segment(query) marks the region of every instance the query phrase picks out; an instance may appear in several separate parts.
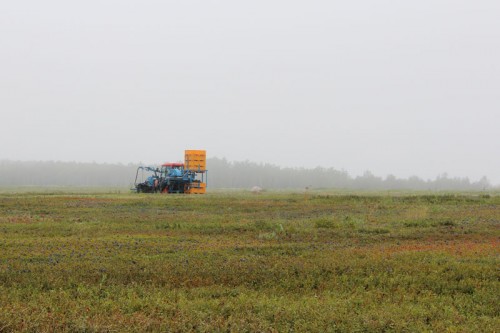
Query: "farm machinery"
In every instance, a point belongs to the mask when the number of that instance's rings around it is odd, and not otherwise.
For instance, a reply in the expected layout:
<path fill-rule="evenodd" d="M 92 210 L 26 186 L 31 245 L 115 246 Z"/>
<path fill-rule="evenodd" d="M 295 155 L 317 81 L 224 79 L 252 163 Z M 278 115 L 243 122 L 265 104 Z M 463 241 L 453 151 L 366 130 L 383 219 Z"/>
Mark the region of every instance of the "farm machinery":
<path fill-rule="evenodd" d="M 174 193 L 197 194 L 204 194 L 206 190 L 208 175 L 206 168 L 206 150 L 185 150 L 185 156 L 184 163 L 165 163 L 158 167 L 141 166 L 137 168 L 133 191 L 140 193 Z"/>

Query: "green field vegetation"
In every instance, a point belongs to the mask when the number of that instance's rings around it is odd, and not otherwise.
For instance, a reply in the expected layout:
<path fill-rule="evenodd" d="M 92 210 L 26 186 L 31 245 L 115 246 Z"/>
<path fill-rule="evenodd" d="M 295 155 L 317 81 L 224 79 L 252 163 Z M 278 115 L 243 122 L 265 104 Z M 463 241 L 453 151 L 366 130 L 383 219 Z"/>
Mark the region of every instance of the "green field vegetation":
<path fill-rule="evenodd" d="M 357 195 L 317 193 L 266 193 L 259 195 L 219 192 L 203 196 L 65 193 L 4 193 L 0 194 L 0 332 L 23 331 L 35 332 L 178 331 L 348 332 L 375 331 L 494 332 L 500 329 L 500 286 L 499 253 L 500 197 L 495 195 L 465 194 L 431 195 Z"/>

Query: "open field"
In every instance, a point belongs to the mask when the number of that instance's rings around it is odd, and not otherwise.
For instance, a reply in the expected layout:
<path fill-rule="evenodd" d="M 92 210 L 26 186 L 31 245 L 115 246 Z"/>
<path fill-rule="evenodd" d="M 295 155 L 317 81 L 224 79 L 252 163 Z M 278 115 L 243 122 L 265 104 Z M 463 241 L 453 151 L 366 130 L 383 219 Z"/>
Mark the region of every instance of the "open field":
<path fill-rule="evenodd" d="M 0 332 L 37 331 L 103 332 L 110 331 L 314 331 L 318 332 L 373 331 L 500 332 L 500 259 L 500 196 L 472 194 L 422 195 L 356 195 L 273 193 L 254 195 L 242 193 L 214 193 L 201 196 L 66 193 L 0 193 Z"/>

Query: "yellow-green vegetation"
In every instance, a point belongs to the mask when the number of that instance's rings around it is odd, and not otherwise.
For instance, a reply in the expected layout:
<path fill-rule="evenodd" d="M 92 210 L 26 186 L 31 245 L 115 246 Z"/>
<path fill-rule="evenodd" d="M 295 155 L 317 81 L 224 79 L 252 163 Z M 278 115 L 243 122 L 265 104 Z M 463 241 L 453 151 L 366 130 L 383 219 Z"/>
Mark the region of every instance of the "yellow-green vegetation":
<path fill-rule="evenodd" d="M 500 329 L 500 301 L 499 246 L 500 197 L 485 195 L 352 195 L 273 193 L 255 195 L 240 193 L 218 193 L 201 196 L 183 196 L 179 195 L 4 193 L 0 195 L 0 332 L 22 331 L 81 332 L 130 331 L 200 331 L 329 332 L 376 331 L 492 332 Z"/>

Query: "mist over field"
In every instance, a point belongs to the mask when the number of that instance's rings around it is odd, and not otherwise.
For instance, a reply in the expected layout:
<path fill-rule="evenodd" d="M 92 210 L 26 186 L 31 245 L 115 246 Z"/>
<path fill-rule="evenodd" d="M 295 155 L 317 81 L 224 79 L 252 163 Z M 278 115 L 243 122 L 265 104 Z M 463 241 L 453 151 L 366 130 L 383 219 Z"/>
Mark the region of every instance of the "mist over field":
<path fill-rule="evenodd" d="M 1 1 L 0 8 L 0 159 L 16 161 L 67 161 L 128 164 L 133 161 L 153 162 L 180 159 L 184 149 L 206 149 L 209 157 L 225 157 L 230 161 L 251 161 L 291 168 L 334 168 L 348 171 L 352 178 L 363 177 L 366 170 L 384 178 L 389 174 L 406 179 L 415 175 L 426 180 L 448 173 L 449 177 L 479 181 L 484 175 L 494 184 L 500 184 L 500 42 L 500 2 L 495 0 L 391 1 L 236 1 L 149 1 L 123 0 L 71 2 L 58 0 L 40 1 Z M 247 176 L 239 172 L 239 180 L 214 180 L 213 184 L 238 184 Z M 277 186 L 299 185 L 298 179 L 275 182 Z M 131 177 L 127 171 L 117 183 L 127 183 Z M 0 174 L 1 183 L 12 182 L 6 174 Z M 337 182 L 325 177 L 325 184 L 336 186 Z"/>
<path fill-rule="evenodd" d="M 375 190 L 485 190 L 494 188 L 486 177 L 476 180 L 470 180 L 466 178 L 452 178 L 445 174 L 430 180 L 425 180 L 415 176 L 406 179 L 398 178 L 393 175 L 381 177 L 367 171 L 361 176 L 354 177 L 345 171 L 328 168 L 284 168 L 270 164 L 260 164 L 247 161 L 243 162 L 230 162 L 225 159 L 211 158 L 206 161 L 209 169 L 208 178 L 209 188 L 230 188 L 249 189 L 255 186 L 265 189 L 323 189 L 327 188 L 344 189 Z M 0 187 L 51 186 L 132 187 L 136 174 L 138 164 L 109 164 L 62 162 L 26 162 L 0 161 Z M 149 174 L 145 172 L 139 172 L 138 182 L 143 181 Z"/>

